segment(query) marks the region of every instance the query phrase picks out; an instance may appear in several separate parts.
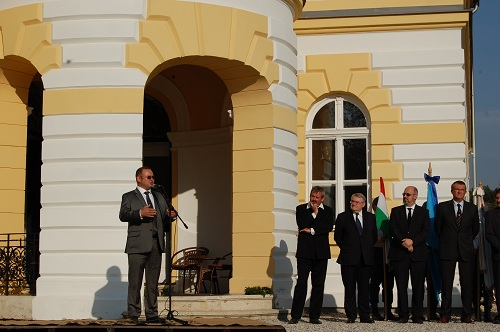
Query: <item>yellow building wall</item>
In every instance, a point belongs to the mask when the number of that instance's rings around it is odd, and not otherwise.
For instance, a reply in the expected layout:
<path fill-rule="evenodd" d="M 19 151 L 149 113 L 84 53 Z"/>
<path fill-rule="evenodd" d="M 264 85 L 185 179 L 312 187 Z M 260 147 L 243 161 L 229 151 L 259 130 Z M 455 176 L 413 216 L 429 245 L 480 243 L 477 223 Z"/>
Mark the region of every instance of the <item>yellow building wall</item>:
<path fill-rule="evenodd" d="M 272 104 L 272 95 L 268 90 L 271 84 L 279 81 L 279 66 L 272 61 L 274 50 L 272 41 L 268 39 L 268 18 L 249 12 L 205 4 L 158 0 L 149 0 L 147 20 L 141 22 L 139 43 L 127 44 L 126 67 L 139 69 L 151 78 L 172 66 L 190 64 L 210 69 L 223 81 L 231 96 L 233 107 L 233 276 L 230 282 L 230 293 L 243 293 L 246 286 L 271 286 L 271 278 L 266 272 L 269 263 L 270 251 L 274 245 L 274 217 L 272 213 L 274 201 L 270 186 L 274 183 L 272 147 L 274 143 L 274 128 L 296 132 L 296 117 L 293 111 Z M 257 242 L 262 250 L 257 252 L 252 244 Z M 252 176 L 267 179 L 264 181 L 252 181 Z"/>
<path fill-rule="evenodd" d="M 61 61 L 61 49 L 57 46 L 52 46 L 51 39 L 51 24 L 42 22 L 42 4 L 33 4 L 6 10 L 0 11 L 0 108 L 1 112 L 0 123 L 0 153 L 2 157 L 0 163 L 0 221 L 0 233 L 24 232 L 24 200 L 26 159 L 27 111 L 28 93 L 30 85 L 37 72 L 44 73 L 53 68 L 59 68 Z"/>

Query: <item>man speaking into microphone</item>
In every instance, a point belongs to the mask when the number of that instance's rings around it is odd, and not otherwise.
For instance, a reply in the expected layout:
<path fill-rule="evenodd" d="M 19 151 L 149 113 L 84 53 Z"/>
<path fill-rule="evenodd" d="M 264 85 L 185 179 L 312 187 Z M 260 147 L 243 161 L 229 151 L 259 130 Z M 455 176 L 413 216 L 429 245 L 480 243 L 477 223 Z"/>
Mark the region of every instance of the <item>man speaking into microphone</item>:
<path fill-rule="evenodd" d="M 127 310 L 129 319 L 133 323 L 138 323 L 141 312 L 141 303 L 140 294 L 144 271 L 146 276 L 145 307 L 146 323 L 162 323 L 166 321 L 158 316 L 158 305 L 157 301 L 158 283 L 161 267 L 161 260 L 162 254 L 165 250 L 165 246 L 163 222 L 168 217 L 173 218 L 177 216 L 175 210 L 169 210 L 169 206 L 162 195 L 157 195 L 151 190 L 154 186 L 154 174 L 150 167 L 144 166 L 138 169 L 135 174 L 137 186 L 135 190 L 123 194 L 120 208 L 119 217 L 122 222 L 128 222 L 128 231 L 125 251 L 128 255 L 128 284 Z"/>

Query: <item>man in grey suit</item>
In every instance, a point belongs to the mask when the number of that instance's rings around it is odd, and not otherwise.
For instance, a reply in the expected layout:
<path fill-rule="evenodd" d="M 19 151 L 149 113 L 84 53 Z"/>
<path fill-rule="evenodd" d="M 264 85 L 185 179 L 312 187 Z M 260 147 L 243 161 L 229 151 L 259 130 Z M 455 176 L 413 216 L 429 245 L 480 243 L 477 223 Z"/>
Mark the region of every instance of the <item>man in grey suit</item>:
<path fill-rule="evenodd" d="M 473 282 L 474 264 L 475 254 L 473 242 L 479 231 L 479 218 L 477 206 L 464 200 L 466 192 L 466 184 L 462 181 L 455 181 L 451 187 L 451 191 L 453 199 L 438 204 L 435 217 L 435 229 L 440 241 L 440 253 L 442 288 L 442 298 L 440 323 L 449 323 L 451 315 L 452 294 L 455 271 L 457 261 L 459 272 L 461 289 L 462 311 L 461 321 L 464 323 L 473 323 L 472 316 Z"/>
<path fill-rule="evenodd" d="M 168 217 L 173 218 L 177 217 L 175 211 L 168 210 L 168 205 L 162 195 L 158 195 L 151 191 L 154 185 L 154 174 L 150 167 L 144 166 L 136 171 L 137 189 L 123 194 L 119 216 L 121 222 L 128 222 L 128 233 L 125 251 L 128 255 L 128 279 L 129 283 L 128 290 L 128 315 L 131 322 L 137 323 L 141 312 L 141 305 L 140 294 L 144 271 L 146 276 L 145 305 L 146 323 L 162 323 L 166 321 L 158 316 L 158 305 L 157 301 L 158 283 L 161 266 L 161 256 L 165 249 L 164 228 L 164 223 Z"/>

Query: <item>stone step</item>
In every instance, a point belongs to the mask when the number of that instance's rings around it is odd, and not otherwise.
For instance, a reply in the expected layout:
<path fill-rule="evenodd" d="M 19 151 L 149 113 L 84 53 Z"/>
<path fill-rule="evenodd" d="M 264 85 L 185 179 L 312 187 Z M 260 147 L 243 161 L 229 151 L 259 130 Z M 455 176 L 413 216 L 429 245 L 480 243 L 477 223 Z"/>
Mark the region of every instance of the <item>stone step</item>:
<path fill-rule="evenodd" d="M 174 295 L 172 298 L 171 310 L 169 307 L 169 301 L 168 297 L 158 297 L 159 311 L 164 310 L 170 310 L 180 316 L 195 317 L 193 316 L 210 317 L 234 317 L 269 316 L 278 316 L 279 310 L 272 308 L 272 296 L 250 295 L 186 295 L 182 296 Z"/>

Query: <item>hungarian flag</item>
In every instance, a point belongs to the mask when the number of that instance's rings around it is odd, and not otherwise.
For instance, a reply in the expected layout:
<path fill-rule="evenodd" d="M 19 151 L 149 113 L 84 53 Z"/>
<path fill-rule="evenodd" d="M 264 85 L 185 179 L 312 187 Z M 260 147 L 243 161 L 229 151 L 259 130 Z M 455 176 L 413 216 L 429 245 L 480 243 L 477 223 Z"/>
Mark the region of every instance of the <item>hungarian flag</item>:
<path fill-rule="evenodd" d="M 377 228 L 381 230 L 386 238 L 390 238 L 389 225 L 389 221 L 387 209 L 385 189 L 384 183 L 382 177 L 380 177 L 380 193 L 375 213 L 376 219 Z"/>

